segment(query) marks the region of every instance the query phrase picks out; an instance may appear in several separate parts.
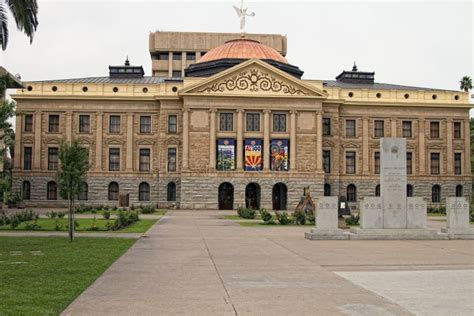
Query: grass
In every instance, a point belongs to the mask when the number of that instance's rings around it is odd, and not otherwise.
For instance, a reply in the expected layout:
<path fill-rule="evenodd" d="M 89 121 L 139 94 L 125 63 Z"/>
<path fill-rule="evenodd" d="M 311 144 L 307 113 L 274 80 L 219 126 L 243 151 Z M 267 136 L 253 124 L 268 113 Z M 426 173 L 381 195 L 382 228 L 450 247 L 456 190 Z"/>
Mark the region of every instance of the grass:
<path fill-rule="evenodd" d="M 135 240 L 126 238 L 78 238 L 71 244 L 67 238 L 57 237 L 50 238 L 0 237 L 0 271 L 2 271 L 0 293 L 0 315 L 58 315 L 80 294 L 90 285 L 116 260 L 130 247 L 134 244 Z M 21 251 L 21 255 L 12 256 L 9 251 Z M 41 251 L 41 255 L 34 255 L 29 251 Z"/>
<path fill-rule="evenodd" d="M 427 213 L 427 216 L 446 216 L 446 214 L 436 213 Z"/>
<path fill-rule="evenodd" d="M 91 214 L 102 215 L 105 210 L 92 210 L 90 211 L 80 212 L 76 212 L 76 214 Z M 150 213 L 144 214 L 146 213 L 139 212 L 139 214 L 146 215 L 158 215 L 162 216 L 166 214 L 167 212 L 167 210 L 156 210 L 152 213 Z M 119 210 L 106 210 L 112 215 L 117 215 L 119 212 Z"/>
<path fill-rule="evenodd" d="M 76 228 L 76 231 L 81 232 L 104 232 L 108 231 L 106 228 L 107 223 L 112 223 L 115 221 L 112 219 L 107 220 L 105 219 L 96 219 L 95 224 L 98 230 L 94 231 L 91 230 L 92 225 L 94 220 L 90 219 L 79 218 L 75 220 L 79 223 L 79 227 Z M 36 221 L 40 228 L 33 231 L 55 231 L 56 221 L 61 225 L 61 229 L 58 231 L 67 231 L 68 220 L 64 218 L 65 219 L 51 219 L 41 218 Z M 158 220 L 154 219 L 142 219 L 123 229 L 113 232 L 126 233 L 144 233 Z M 27 223 L 34 223 L 34 221 L 27 221 L 29 222 L 24 222 L 14 229 L 14 231 L 32 231 L 32 230 L 27 228 Z M 4 225 L 0 226 L 0 230 L 13 230 L 10 225 Z"/>

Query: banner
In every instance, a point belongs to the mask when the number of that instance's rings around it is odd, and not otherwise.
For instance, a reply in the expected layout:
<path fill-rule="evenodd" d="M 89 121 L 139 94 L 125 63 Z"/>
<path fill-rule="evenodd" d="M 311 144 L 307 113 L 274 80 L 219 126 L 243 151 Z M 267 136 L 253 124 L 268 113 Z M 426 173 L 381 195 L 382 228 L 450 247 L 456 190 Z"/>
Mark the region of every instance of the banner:
<path fill-rule="evenodd" d="M 270 167 L 272 171 L 288 171 L 289 164 L 288 163 L 289 159 L 288 154 L 289 151 L 288 144 L 289 143 L 287 139 L 272 139 L 270 143 L 270 160 L 271 162 Z"/>
<path fill-rule="evenodd" d="M 235 139 L 219 139 L 217 143 L 217 170 L 225 171 L 226 170 L 235 170 Z"/>
<path fill-rule="evenodd" d="M 262 171 L 262 139 L 245 139 L 244 148 L 245 159 L 244 164 L 244 171 Z"/>

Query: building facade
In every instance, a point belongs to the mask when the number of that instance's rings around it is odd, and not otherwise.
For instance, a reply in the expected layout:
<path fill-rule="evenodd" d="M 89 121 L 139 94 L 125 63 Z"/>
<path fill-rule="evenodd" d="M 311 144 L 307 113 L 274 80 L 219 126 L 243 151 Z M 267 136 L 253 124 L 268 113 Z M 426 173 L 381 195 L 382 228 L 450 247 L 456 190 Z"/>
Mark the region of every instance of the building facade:
<path fill-rule="evenodd" d="M 81 199 L 83 203 L 118 205 L 120 198 L 128 195 L 129 204 L 156 204 L 160 207 L 175 207 L 195 209 L 229 209 L 244 206 L 294 210 L 305 188 L 309 186 L 313 196 L 332 195 L 343 196 L 356 208 L 362 197 L 379 195 L 380 137 L 407 137 L 408 196 L 420 196 L 436 206 L 448 196 L 471 196 L 469 108 L 468 94 L 464 92 L 375 83 L 375 73 L 360 71 L 355 67 L 338 75 L 335 80 L 301 80 L 303 71 L 288 62 L 278 50 L 249 38 L 237 38 L 211 49 L 197 62 L 186 67 L 183 78 L 145 77 L 141 66 L 112 66 L 108 77 L 25 82 L 25 89 L 17 91 L 18 110 L 24 114 L 16 118 L 16 138 L 13 177 L 13 191 L 22 195 L 27 205 L 57 206 L 66 204 L 58 196 L 55 174 L 58 167 L 58 147 L 61 141 L 78 140 L 89 153 L 90 169 Z"/>

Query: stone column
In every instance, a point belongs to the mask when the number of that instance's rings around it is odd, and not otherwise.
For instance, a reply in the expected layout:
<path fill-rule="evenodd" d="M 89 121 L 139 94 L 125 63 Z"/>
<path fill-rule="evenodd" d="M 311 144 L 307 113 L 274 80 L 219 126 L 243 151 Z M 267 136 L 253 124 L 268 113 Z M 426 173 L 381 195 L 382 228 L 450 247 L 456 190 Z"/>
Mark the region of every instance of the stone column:
<path fill-rule="evenodd" d="M 71 112 L 66 112 L 66 140 L 69 144 L 72 140 L 72 123 L 73 113 Z"/>
<path fill-rule="evenodd" d="M 452 123 L 452 119 L 448 119 L 446 123 L 446 157 L 447 165 L 446 174 L 448 175 L 452 175 L 453 173 L 453 157 L 454 155 L 453 150 L 453 146 Z"/>
<path fill-rule="evenodd" d="M 264 148 L 263 153 L 264 163 L 263 167 L 264 171 L 266 171 L 270 170 L 270 114 L 271 110 L 264 110 L 264 140 Z"/>
<path fill-rule="evenodd" d="M 397 136 L 397 120 L 395 119 L 391 119 L 391 137 L 392 137 L 396 138 Z"/>
<path fill-rule="evenodd" d="M 463 174 L 471 176 L 471 162 L 469 158 L 470 156 L 471 147 L 470 140 L 470 123 L 468 120 L 463 122 L 464 130 L 464 152 L 463 156 L 464 162 L 464 170 Z"/>
<path fill-rule="evenodd" d="M 188 170 L 189 166 L 188 162 L 189 152 L 189 109 L 184 109 L 183 112 L 183 147 L 182 152 L 183 150 L 182 159 L 182 169 L 184 170 Z"/>
<path fill-rule="evenodd" d="M 173 65 L 173 53 L 171 52 L 169 52 L 168 61 L 168 77 L 172 77 Z"/>
<path fill-rule="evenodd" d="M 318 172 L 322 172 L 323 166 L 322 156 L 323 138 L 323 121 L 322 114 L 321 112 L 317 112 L 316 119 L 317 138 L 316 145 L 316 171 Z"/>
<path fill-rule="evenodd" d="M 368 143 L 369 139 L 369 132 L 368 119 L 364 117 L 363 122 L 363 150 L 362 154 L 363 168 L 363 174 L 368 174 L 369 172 L 369 165 L 370 161 L 369 152 L 369 147 Z"/>
<path fill-rule="evenodd" d="M 42 147 L 41 143 L 42 129 L 42 115 L 39 111 L 35 113 L 35 131 L 33 161 L 33 169 L 36 170 L 40 170 L 41 168 L 41 147 Z"/>
<path fill-rule="evenodd" d="M 130 171 L 129 172 L 133 171 L 133 147 L 134 119 L 134 115 L 132 114 L 128 114 L 127 117 L 127 133 L 126 154 L 126 171 Z"/>
<path fill-rule="evenodd" d="M 419 147 L 419 174 L 425 174 L 426 170 L 425 165 L 426 160 L 425 153 L 425 120 L 423 119 L 418 120 L 419 126 Z"/>
<path fill-rule="evenodd" d="M 24 128 L 22 122 L 22 115 L 17 115 L 16 118 L 15 140 L 16 138 L 14 150 L 15 148 L 14 167 L 15 169 L 19 169 L 22 167 L 21 164 L 21 159 L 23 154 L 22 145 L 21 147 L 22 142 L 21 141 L 23 129 Z"/>
<path fill-rule="evenodd" d="M 103 114 L 104 113 L 100 112 L 96 114 L 96 151 L 95 166 L 95 170 L 98 172 L 102 171 L 102 150 L 103 122 Z"/>
<path fill-rule="evenodd" d="M 289 157 L 290 161 L 289 166 L 290 171 L 296 171 L 296 114 L 297 112 L 293 110 L 294 111 L 290 111 L 290 150 Z"/>
<path fill-rule="evenodd" d="M 243 128 L 244 130 L 243 123 L 243 116 L 244 110 L 238 108 L 237 113 L 237 134 L 236 155 L 236 169 L 240 172 L 243 168 Z"/>
<path fill-rule="evenodd" d="M 210 148 L 209 165 L 209 169 L 211 172 L 216 170 L 216 114 L 217 110 L 215 109 L 211 109 L 210 112 Z"/>

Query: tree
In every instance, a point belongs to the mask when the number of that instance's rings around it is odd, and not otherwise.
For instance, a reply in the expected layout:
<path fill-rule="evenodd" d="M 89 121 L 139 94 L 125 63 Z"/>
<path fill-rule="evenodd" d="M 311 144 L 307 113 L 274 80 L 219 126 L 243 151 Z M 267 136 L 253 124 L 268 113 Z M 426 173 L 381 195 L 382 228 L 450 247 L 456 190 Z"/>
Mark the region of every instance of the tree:
<path fill-rule="evenodd" d="M 472 90 L 472 79 L 468 76 L 464 76 L 460 81 L 460 89 L 466 91 L 464 92 L 468 92 L 471 88 Z"/>
<path fill-rule="evenodd" d="M 10 11 L 14 18 L 18 29 L 26 34 L 30 39 L 30 43 L 32 43 L 34 34 L 37 28 L 38 24 L 37 13 L 38 15 L 38 6 L 36 0 L 0 0 L 0 43 L 3 50 L 6 50 L 9 36 L 8 23 L 7 10 Z"/>
<path fill-rule="evenodd" d="M 83 184 L 86 179 L 86 173 L 89 168 L 87 153 L 85 149 L 81 148 L 77 140 L 71 143 L 61 143 L 59 151 L 59 159 L 60 165 L 57 173 L 57 177 L 60 196 L 64 199 L 68 200 L 69 222 L 68 226 L 70 240 L 72 243 L 74 236 L 74 203 L 83 189 Z"/>

